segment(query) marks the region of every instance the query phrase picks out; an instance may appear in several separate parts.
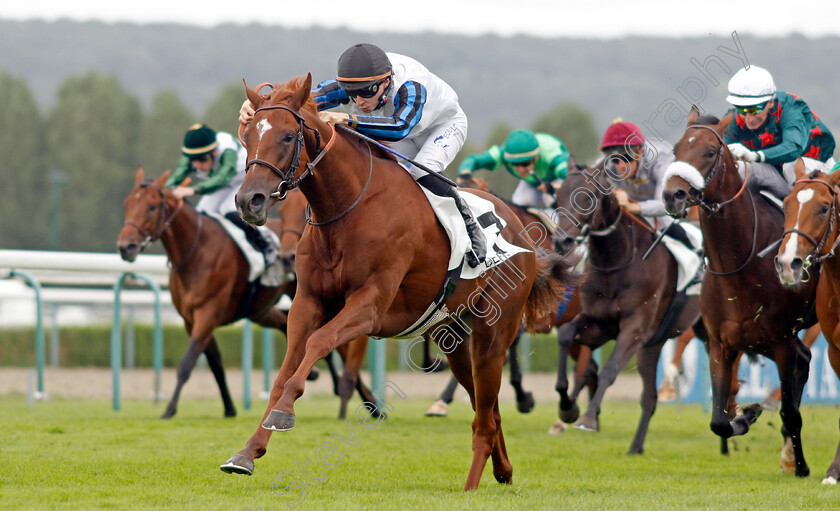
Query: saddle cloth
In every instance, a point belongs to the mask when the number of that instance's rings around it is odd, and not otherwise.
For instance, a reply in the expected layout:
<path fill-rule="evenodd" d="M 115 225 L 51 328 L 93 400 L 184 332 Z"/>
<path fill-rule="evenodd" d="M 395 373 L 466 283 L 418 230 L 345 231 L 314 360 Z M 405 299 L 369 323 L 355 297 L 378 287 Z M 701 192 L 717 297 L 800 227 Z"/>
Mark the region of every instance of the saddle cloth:
<path fill-rule="evenodd" d="M 467 264 L 464 257 L 469 246 L 469 239 L 464 222 L 453 199 L 433 192 L 421 183 L 429 183 L 428 179 L 420 178 L 420 187 L 426 196 L 438 220 L 446 232 L 450 241 L 450 257 L 447 269 L 447 275 L 442 288 L 437 297 L 411 326 L 393 337 L 398 338 L 406 338 L 419 336 L 451 315 L 445 304 L 446 299 L 451 295 L 460 279 L 474 280 L 488 270 L 502 264 L 515 254 L 532 251 L 507 242 L 500 234 L 507 223 L 496 214 L 494 204 L 471 193 L 458 191 L 478 222 L 486 239 L 487 255 L 484 263 L 472 268 Z M 432 180 L 429 188 L 437 188 Z"/>
<path fill-rule="evenodd" d="M 678 272 L 677 291 L 685 290 L 686 294 L 695 296 L 699 295 L 700 289 L 700 283 L 698 282 L 686 289 L 702 266 L 703 261 L 699 255 L 688 248 L 681 242 L 668 236 L 663 236 L 662 241 L 665 246 L 671 253 L 677 262 Z M 698 227 L 688 222 L 681 222 L 680 225 L 685 231 L 689 238 L 696 247 L 702 247 L 702 233 Z"/>
<path fill-rule="evenodd" d="M 285 282 L 286 276 L 283 271 L 283 264 L 279 259 L 267 269 L 265 265 L 265 260 L 262 253 L 254 248 L 248 241 L 243 230 L 216 212 L 203 212 L 202 214 L 209 216 L 221 224 L 235 242 L 249 263 L 249 282 L 253 282 L 259 279 L 261 284 L 268 287 L 277 287 Z M 257 227 L 264 239 L 274 246 L 275 251 L 279 250 L 279 237 L 270 229 L 264 226 Z"/>

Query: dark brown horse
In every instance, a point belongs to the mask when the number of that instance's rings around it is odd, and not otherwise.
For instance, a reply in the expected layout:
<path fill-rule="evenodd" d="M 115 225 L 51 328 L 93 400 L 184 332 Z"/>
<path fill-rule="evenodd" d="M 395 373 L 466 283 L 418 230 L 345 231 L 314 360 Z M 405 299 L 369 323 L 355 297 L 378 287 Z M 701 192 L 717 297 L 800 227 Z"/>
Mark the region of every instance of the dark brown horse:
<path fill-rule="evenodd" d="M 178 199 L 165 185 L 169 171 L 153 181 L 144 181 L 144 170 L 138 169 L 135 185 L 125 200 L 125 224 L 120 233 L 117 244 L 122 259 L 131 262 L 151 241 L 161 240 L 171 265 L 169 284 L 173 304 L 184 320 L 186 330 L 190 337 L 190 344 L 177 369 L 177 383 L 171 399 L 161 418 L 169 418 L 175 415 L 181 390 L 188 379 L 200 354 L 204 353 L 219 388 L 227 417 L 235 416 L 236 412 L 227 386 L 219 348 L 213 333 L 217 327 L 245 318 L 262 326 L 286 330 L 286 314 L 273 307 L 287 290 L 286 285 L 275 287 L 258 286 L 248 289 L 249 264 L 232 238 L 218 222 L 197 212 L 188 202 Z M 277 228 L 278 224 L 272 221 L 272 226 Z"/>
<path fill-rule="evenodd" d="M 263 420 L 244 448 L 221 466 L 224 471 L 251 474 L 255 459 L 265 454 L 271 431 L 287 431 L 295 426 L 294 402 L 303 394 L 306 375 L 313 364 L 337 346 L 366 334 L 389 339 L 416 323 L 445 285 L 451 243 L 419 187 L 397 162 L 379 156 L 368 144 L 338 134 L 332 126 L 320 120 L 310 95 L 311 74 L 274 87 L 269 97 L 245 87 L 256 114 L 244 133 L 250 168 L 237 195 L 237 206 L 244 220 L 257 224 L 265 223 L 270 206 L 289 189 L 299 186 L 310 204 L 312 228 L 306 230 L 296 252 L 297 293 L 289 313 L 288 348 L 273 389 Z M 469 394 L 475 411 L 472 432 L 473 459 L 464 489 L 477 489 L 487 458 L 492 458 L 494 478 L 501 483 L 511 483 L 513 470 L 506 451 L 499 410 L 498 393 L 506 354 L 525 312 L 528 325 L 556 303 L 567 282 L 567 263 L 558 257 L 537 257 L 531 251 L 518 253 L 474 280 L 462 280 L 446 302 L 447 309 L 456 312 L 444 320 L 448 337 L 435 339 L 447 354 L 451 369 Z M 500 232 L 512 244 L 528 246 L 521 234 L 522 225 L 498 199 L 476 191 L 476 195 L 492 202 L 506 225 Z M 513 278 L 503 272 L 517 270 Z M 470 342 L 461 342 L 470 331 Z"/>
<path fill-rule="evenodd" d="M 786 288 L 780 284 L 771 258 L 758 257 L 757 252 L 781 237 L 784 221 L 782 213 L 747 186 L 748 178 L 742 180 L 723 137 L 732 119 L 731 113 L 721 121 L 711 116 L 700 117 L 696 109 L 691 110 L 686 131 L 675 147 L 676 161 L 668 171 L 663 197 L 669 215 L 682 217 L 690 205 L 700 205 L 700 225 L 703 232 L 707 267 L 701 290 L 701 310 L 709 338 L 713 407 L 711 429 L 722 438 L 745 434 L 762 410 L 759 404 L 746 407 L 742 416 L 733 417 L 734 410 L 728 408 L 734 367 L 740 352 L 760 354 L 776 361 L 782 389 L 781 419 L 786 449 L 793 449 L 796 475 L 802 478 L 810 473 L 802 449 L 799 406 L 804 385 L 808 377 L 810 352 L 796 336 L 811 306 L 817 279 L 796 288 Z M 792 468 L 783 464 L 786 471 Z"/>
<path fill-rule="evenodd" d="M 795 167 L 797 180 L 785 201 L 785 216 L 784 237 L 775 261 L 779 279 L 783 285 L 795 288 L 819 279 L 816 298 L 816 311 L 820 326 L 828 342 L 828 359 L 836 374 L 840 376 L 840 279 L 840 260 L 835 256 L 840 239 L 840 209 L 838 198 L 840 191 L 840 172 L 825 174 L 818 172 L 807 174 L 800 158 Z M 840 478 L 840 444 L 833 461 L 827 471 L 823 484 L 835 484 Z"/>
<path fill-rule="evenodd" d="M 564 183 L 556 193 L 559 218 L 558 229 L 554 236 L 554 247 L 562 254 L 576 249 L 581 241 L 588 238 L 589 255 L 585 273 L 586 278 L 579 288 L 582 311 L 573 319 L 558 330 L 558 341 L 561 347 L 568 347 L 574 341 L 594 349 L 615 338 L 614 351 L 599 373 L 597 390 L 589 403 L 586 413 L 580 419 L 576 401 L 581 385 L 579 381 L 571 395 L 567 393 L 568 388 L 563 363 L 559 365 L 558 388 L 561 397 L 560 416 L 567 424 L 577 420 L 577 428 L 592 431 L 599 430 L 598 417 L 605 392 L 634 354 L 643 383 L 641 400 L 642 416 L 629 450 L 630 454 L 642 453 L 649 423 L 657 405 L 656 373 L 657 363 L 664 342 L 693 326 L 698 330 L 699 309 L 696 297 L 687 297 L 679 314 L 667 314 L 677 294 L 678 267 L 674 258 L 664 245 L 660 244 L 650 252 L 647 260 L 642 257 L 656 240 L 656 233 L 648 224 L 620 207 L 601 165 L 595 168 L 570 170 Z"/>

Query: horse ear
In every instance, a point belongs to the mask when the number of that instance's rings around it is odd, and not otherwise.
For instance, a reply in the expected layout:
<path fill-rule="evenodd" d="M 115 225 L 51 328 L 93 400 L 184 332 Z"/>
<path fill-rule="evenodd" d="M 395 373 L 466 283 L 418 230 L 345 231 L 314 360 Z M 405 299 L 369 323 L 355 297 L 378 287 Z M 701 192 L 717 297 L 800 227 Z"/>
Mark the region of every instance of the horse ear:
<path fill-rule="evenodd" d="M 156 184 L 162 188 L 166 185 L 165 184 L 169 177 L 171 172 L 169 168 L 156 180 Z"/>
<path fill-rule="evenodd" d="M 136 173 L 135 183 L 135 187 L 142 183 L 145 177 L 144 173 L 144 169 L 141 167 L 139 167 Z"/>
<path fill-rule="evenodd" d="M 699 116 L 699 109 L 695 106 L 697 105 L 692 105 L 691 109 L 688 115 L 687 122 L 687 127 L 692 126 L 696 121 Z"/>
<path fill-rule="evenodd" d="M 292 107 L 298 110 L 306 103 L 310 96 L 312 80 L 311 73 L 307 73 L 306 77 L 300 87 L 295 92 L 291 100 Z"/>
<path fill-rule="evenodd" d="M 807 171 L 805 166 L 804 161 L 800 156 L 796 161 L 794 167 L 796 181 L 797 180 L 803 179 L 807 177 Z"/>
<path fill-rule="evenodd" d="M 255 109 L 259 108 L 262 103 L 263 99 L 257 91 L 250 88 L 243 77 L 243 85 L 244 83 L 247 98 Z"/>
<path fill-rule="evenodd" d="M 721 134 L 725 132 L 728 128 L 732 121 L 734 117 L 734 110 L 731 110 L 718 124 L 718 129 Z"/>

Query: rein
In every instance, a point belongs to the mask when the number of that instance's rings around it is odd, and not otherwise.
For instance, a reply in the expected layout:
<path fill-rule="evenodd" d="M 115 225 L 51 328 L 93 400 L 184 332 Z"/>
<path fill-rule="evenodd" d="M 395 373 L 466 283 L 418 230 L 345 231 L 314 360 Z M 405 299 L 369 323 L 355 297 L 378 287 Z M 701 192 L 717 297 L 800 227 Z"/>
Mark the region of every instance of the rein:
<path fill-rule="evenodd" d="M 838 221 L 838 209 L 837 205 L 838 201 L 838 191 L 836 187 L 832 187 L 830 184 L 818 179 L 803 179 L 793 184 L 803 183 L 818 183 L 826 186 L 832 195 L 832 199 L 831 208 L 829 214 L 828 226 L 824 232 L 820 240 L 816 241 L 812 236 L 805 232 L 795 228 L 789 229 L 784 231 L 782 237 L 792 233 L 800 235 L 810 242 L 814 247 L 813 251 L 805 258 L 804 267 L 806 268 L 814 264 L 818 264 L 827 259 L 834 256 L 837 248 L 840 243 L 840 237 L 836 233 Z M 835 235 L 835 239 L 828 253 L 822 254 L 823 249 L 832 233 Z"/>

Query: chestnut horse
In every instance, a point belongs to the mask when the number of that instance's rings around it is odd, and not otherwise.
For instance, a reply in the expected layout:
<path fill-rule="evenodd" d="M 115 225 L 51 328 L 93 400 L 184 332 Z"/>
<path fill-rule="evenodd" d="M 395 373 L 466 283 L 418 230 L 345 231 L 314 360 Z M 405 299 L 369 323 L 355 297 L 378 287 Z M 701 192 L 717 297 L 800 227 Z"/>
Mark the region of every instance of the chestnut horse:
<path fill-rule="evenodd" d="M 647 259 L 642 258 L 658 235 L 647 223 L 620 207 L 611 186 L 606 179 L 603 164 L 594 168 L 570 170 L 562 186 L 556 192 L 559 219 L 557 231 L 553 237 L 554 249 L 563 254 L 575 250 L 580 242 L 588 238 L 588 258 L 585 281 L 580 285 L 581 312 L 571 321 L 558 330 L 558 342 L 561 348 L 576 342 L 594 349 L 615 338 L 614 350 L 598 375 L 598 388 L 588 405 L 586 413 L 580 418 L 576 400 L 582 384 L 578 381 L 570 396 L 563 363 L 559 365 L 557 389 L 560 394 L 560 418 L 568 424 L 577 421 L 576 428 L 598 432 L 601 402 L 608 387 L 613 384 L 622 369 L 635 354 L 643 385 L 641 400 L 642 415 L 628 454 L 642 454 L 648 426 L 657 406 L 656 370 L 661 350 L 665 341 L 692 327 L 701 336 L 698 300 L 693 296 L 687 296 L 682 310 L 670 320 L 668 311 L 677 295 L 678 268 L 676 260 L 661 242 L 649 254 Z"/>
<path fill-rule="evenodd" d="M 801 159 L 795 165 L 796 181 L 791 192 L 785 200 L 785 223 L 784 237 L 775 260 L 779 279 L 783 285 L 796 288 L 817 279 L 819 272 L 819 281 L 816 298 L 818 321 L 828 343 L 828 359 L 836 374 L 840 376 L 840 289 L 840 261 L 835 255 L 840 239 L 840 209 L 837 204 L 840 191 L 840 172 L 825 174 L 818 171 L 807 174 Z M 840 444 L 833 461 L 827 471 L 823 484 L 835 484 L 840 478 Z"/>
<path fill-rule="evenodd" d="M 366 334 L 389 339 L 416 323 L 445 284 L 451 244 L 425 196 L 409 174 L 395 160 L 380 157 L 368 143 L 338 135 L 332 126 L 319 119 L 314 101 L 310 98 L 311 74 L 274 87 L 267 97 L 246 86 L 247 96 L 255 109 L 254 119 L 243 132 L 248 152 L 248 172 L 236 198 L 241 218 L 253 224 L 265 223 L 269 208 L 291 188 L 300 187 L 311 208 L 311 228 L 306 229 L 296 251 L 297 293 L 289 312 L 288 347 L 262 422 L 244 448 L 221 466 L 223 471 L 252 474 L 255 459 L 265 454 L 271 431 L 287 431 L 295 425 L 294 401 L 303 394 L 306 375 L 313 364 L 337 346 Z M 455 336 L 447 338 L 446 352 L 452 371 L 469 393 L 475 412 L 472 430 L 473 457 L 464 490 L 477 489 L 487 458 L 492 458 L 494 478 L 501 483 L 511 483 L 513 470 L 506 451 L 497 398 L 506 354 L 524 314 L 528 325 L 556 304 L 566 284 L 571 280 L 566 261 L 555 255 L 538 258 L 528 250 L 509 257 L 502 266 L 491 267 L 474 280 L 461 280 L 444 305 L 455 313 L 441 323 Z M 472 192 L 491 202 L 506 225 L 500 234 L 516 246 L 529 246 L 521 233 L 523 226 L 503 203 L 489 194 Z M 512 267 L 518 273 L 514 281 L 502 271 Z M 470 331 L 471 342 L 459 342 Z M 500 278 L 511 285 L 499 286 Z"/>
<path fill-rule="evenodd" d="M 190 337 L 190 345 L 178 365 L 176 388 L 161 418 L 170 418 L 176 414 L 180 393 L 191 373 L 200 354 L 204 353 L 220 390 L 226 417 L 234 417 L 236 413 L 226 382 L 220 351 L 213 333 L 218 327 L 246 318 L 262 326 L 286 330 L 286 314 L 273 307 L 286 291 L 286 284 L 276 287 L 263 286 L 248 287 L 249 264 L 232 238 L 218 222 L 198 213 L 188 202 L 178 199 L 165 185 L 169 171 L 153 181 L 144 180 L 144 169 L 137 169 L 135 185 L 125 200 L 125 224 L 118 237 L 117 245 L 122 259 L 132 262 L 148 243 L 160 239 L 168 257 L 171 267 L 169 283 L 173 304 L 184 320 L 186 330 Z"/>
<path fill-rule="evenodd" d="M 348 402 L 356 389 L 364 403 L 376 403 L 375 397 L 359 376 L 359 371 L 364 359 L 369 341 L 368 336 L 363 336 L 336 349 L 343 361 L 343 368 L 340 376 L 336 370 L 332 352 L 325 358 L 334 383 L 334 393 L 340 398 L 339 419 L 345 419 Z M 289 278 L 293 284 L 288 295 L 293 298 L 296 285 L 296 277 L 294 269 L 295 253 L 299 242 L 307 225 L 305 211 L 307 203 L 305 198 L 299 190 L 291 190 L 277 208 L 277 213 L 281 223 L 279 257 Z M 370 412 L 377 417 L 385 414 L 376 407 L 371 407 Z"/>
<path fill-rule="evenodd" d="M 684 216 L 689 206 L 700 205 L 700 223 L 703 233 L 707 267 L 701 290 L 701 311 L 709 337 L 713 406 L 711 430 L 723 438 L 746 434 L 762 410 L 758 403 L 743 408 L 744 414 L 733 418 L 734 411 L 728 407 L 734 368 L 740 352 L 761 354 L 776 362 L 782 389 L 781 418 L 785 447 L 782 454 L 782 468 L 803 478 L 810 473 L 802 449 L 801 433 L 802 421 L 799 408 L 803 388 L 808 377 L 810 352 L 796 336 L 809 312 L 816 287 L 816 279 L 795 288 L 786 288 L 780 284 L 771 258 L 756 257 L 757 252 L 781 237 L 784 221 L 782 212 L 747 187 L 748 177 L 742 180 L 723 137 L 732 119 L 732 112 L 721 121 L 712 116 L 700 117 L 696 108 L 691 108 L 686 131 L 674 148 L 676 160 L 668 170 L 663 196 L 668 214 L 677 217 Z M 792 448 L 795 466 L 786 463 Z"/>

